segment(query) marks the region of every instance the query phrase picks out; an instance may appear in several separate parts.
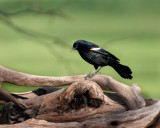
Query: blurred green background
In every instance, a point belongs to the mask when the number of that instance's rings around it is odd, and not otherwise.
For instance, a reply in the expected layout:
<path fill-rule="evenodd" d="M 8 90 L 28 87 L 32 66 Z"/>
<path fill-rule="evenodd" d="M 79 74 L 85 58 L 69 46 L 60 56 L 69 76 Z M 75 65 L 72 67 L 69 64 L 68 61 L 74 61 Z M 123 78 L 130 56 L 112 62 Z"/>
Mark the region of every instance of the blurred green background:
<path fill-rule="evenodd" d="M 112 53 L 120 59 L 122 64 L 128 65 L 132 69 L 134 78 L 131 80 L 126 80 L 122 78 L 110 67 L 105 67 L 101 72 L 101 74 L 111 76 L 119 81 L 130 85 L 134 83 L 138 84 L 142 89 L 142 93 L 144 97 L 153 98 L 160 98 L 160 49 L 160 7 L 159 9 L 160 1 L 158 0 L 82 0 L 8 0 L 0 0 L 0 65 L 14 70 L 31 74 L 47 76 L 59 76 L 70 75 L 87 74 L 95 68 L 81 59 L 78 52 L 69 52 L 73 44 L 77 40 L 82 39 L 93 42 L 100 45 L 102 47 Z M 36 89 L 33 87 L 29 87 L 15 86 L 5 83 L 2 85 L 7 91 L 14 92 L 22 92 Z"/>

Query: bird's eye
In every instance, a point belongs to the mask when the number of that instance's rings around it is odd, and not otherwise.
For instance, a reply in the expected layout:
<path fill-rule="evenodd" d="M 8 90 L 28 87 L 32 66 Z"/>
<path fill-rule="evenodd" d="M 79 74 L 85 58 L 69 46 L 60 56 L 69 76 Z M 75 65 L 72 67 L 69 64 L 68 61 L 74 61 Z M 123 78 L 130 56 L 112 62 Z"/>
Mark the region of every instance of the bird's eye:
<path fill-rule="evenodd" d="M 76 50 L 78 46 L 78 45 L 77 43 L 74 47 Z"/>
<path fill-rule="evenodd" d="M 78 45 L 75 43 L 74 43 L 73 47 L 76 49 Z"/>

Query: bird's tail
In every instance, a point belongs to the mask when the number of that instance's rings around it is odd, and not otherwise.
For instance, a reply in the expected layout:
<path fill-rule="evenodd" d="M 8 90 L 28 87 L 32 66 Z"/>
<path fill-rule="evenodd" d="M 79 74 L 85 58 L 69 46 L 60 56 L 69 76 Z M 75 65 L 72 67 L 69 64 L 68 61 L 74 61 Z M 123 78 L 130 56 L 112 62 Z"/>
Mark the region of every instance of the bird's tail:
<path fill-rule="evenodd" d="M 122 66 L 119 62 L 115 61 L 114 62 L 109 64 L 110 66 L 114 68 L 117 73 L 122 77 L 126 79 L 132 79 L 133 78 L 131 74 L 132 74 L 132 72 L 130 68 L 127 66 L 123 65 Z"/>

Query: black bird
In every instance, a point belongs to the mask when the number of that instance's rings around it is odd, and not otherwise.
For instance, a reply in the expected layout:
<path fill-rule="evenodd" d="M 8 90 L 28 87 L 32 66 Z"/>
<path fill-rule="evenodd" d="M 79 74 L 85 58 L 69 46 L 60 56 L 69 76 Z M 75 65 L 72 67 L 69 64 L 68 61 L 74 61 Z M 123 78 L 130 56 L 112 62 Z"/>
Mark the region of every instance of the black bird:
<path fill-rule="evenodd" d="M 127 66 L 123 65 L 118 62 L 120 61 L 117 57 L 95 44 L 84 40 L 77 40 L 73 45 L 72 51 L 75 50 L 77 50 L 83 59 L 89 63 L 93 65 L 94 65 L 95 70 L 89 73 L 85 78 L 86 79 L 94 77 L 100 70 L 103 67 L 108 65 L 115 69 L 116 72 L 122 77 L 126 79 L 132 79 L 132 75 L 131 77 L 132 72 L 130 68 Z M 97 68 L 100 67 L 99 69 Z"/>

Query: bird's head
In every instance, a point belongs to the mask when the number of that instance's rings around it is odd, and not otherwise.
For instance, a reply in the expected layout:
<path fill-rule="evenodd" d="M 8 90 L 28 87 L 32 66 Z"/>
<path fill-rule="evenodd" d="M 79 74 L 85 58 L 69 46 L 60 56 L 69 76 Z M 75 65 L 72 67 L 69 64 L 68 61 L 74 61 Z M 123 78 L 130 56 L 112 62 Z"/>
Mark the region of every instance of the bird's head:
<path fill-rule="evenodd" d="M 87 41 L 83 40 L 76 40 L 78 41 L 74 42 L 73 46 L 71 50 L 71 51 L 83 49 L 90 48 L 91 47 L 91 43 Z"/>
<path fill-rule="evenodd" d="M 73 45 L 73 46 L 71 50 L 71 52 L 78 49 L 78 42 L 76 41 Z"/>

